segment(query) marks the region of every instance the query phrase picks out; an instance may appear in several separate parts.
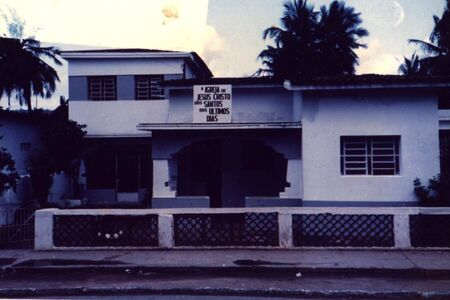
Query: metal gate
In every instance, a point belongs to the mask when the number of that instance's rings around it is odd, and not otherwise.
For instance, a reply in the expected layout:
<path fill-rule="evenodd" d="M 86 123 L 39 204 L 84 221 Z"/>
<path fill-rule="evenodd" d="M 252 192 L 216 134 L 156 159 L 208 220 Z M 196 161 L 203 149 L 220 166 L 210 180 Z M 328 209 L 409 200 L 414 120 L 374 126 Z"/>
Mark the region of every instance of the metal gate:
<path fill-rule="evenodd" d="M 440 138 L 440 156 L 441 170 L 441 174 L 444 179 L 450 179 L 450 130 L 440 130 L 439 134 Z"/>
<path fill-rule="evenodd" d="M 34 249 L 34 216 L 35 208 L 0 208 L 0 249 Z"/>

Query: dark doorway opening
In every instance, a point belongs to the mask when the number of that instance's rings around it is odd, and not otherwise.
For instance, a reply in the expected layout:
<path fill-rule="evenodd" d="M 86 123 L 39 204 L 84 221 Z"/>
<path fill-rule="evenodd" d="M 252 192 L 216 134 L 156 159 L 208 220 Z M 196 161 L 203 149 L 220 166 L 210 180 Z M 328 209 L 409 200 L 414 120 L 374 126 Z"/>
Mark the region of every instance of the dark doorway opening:
<path fill-rule="evenodd" d="M 89 204 L 111 204 L 121 202 L 138 203 L 145 204 L 144 201 L 151 198 L 152 184 L 152 168 L 151 145 L 108 144 L 99 146 L 85 156 L 86 174 L 86 186 Z"/>
<path fill-rule="evenodd" d="M 177 153 L 178 170 L 177 196 L 210 196 L 210 207 L 245 207 L 245 196 L 276 197 L 287 187 L 286 178 L 287 162 L 285 157 L 260 141 L 244 139 L 233 139 L 211 139 L 194 142 Z"/>

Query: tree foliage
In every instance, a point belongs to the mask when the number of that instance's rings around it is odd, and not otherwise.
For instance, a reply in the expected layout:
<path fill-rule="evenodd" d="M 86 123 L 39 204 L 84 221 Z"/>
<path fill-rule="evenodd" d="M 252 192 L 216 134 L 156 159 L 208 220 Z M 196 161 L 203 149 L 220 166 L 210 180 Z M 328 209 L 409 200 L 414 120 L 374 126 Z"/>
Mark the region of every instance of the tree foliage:
<path fill-rule="evenodd" d="M 57 65 L 63 64 L 58 58 L 60 51 L 53 47 L 41 47 L 40 42 L 33 39 L 16 39 L 0 37 L 0 97 L 5 94 L 10 99 L 13 92 L 17 95 L 20 105 L 26 104 L 30 112 L 32 108 L 31 103 L 32 95 L 48 98 L 52 95 L 56 87 L 56 83 L 59 79 L 57 71 L 44 60 L 46 59 Z"/>
<path fill-rule="evenodd" d="M 404 62 L 400 65 L 399 69 L 399 73 L 402 75 L 417 75 L 421 73 L 420 70 L 420 57 L 415 53 L 414 52 L 410 59 L 404 57 Z"/>
<path fill-rule="evenodd" d="M 441 17 L 433 16 L 435 26 L 429 37 L 429 41 L 425 41 L 416 39 L 410 39 L 409 42 L 418 45 L 424 53 L 426 55 L 420 61 L 420 65 L 419 74 L 437 75 L 450 75 L 450 0 L 446 0 L 446 6 Z"/>
<path fill-rule="evenodd" d="M 17 39 L 22 38 L 24 37 L 25 25 L 25 21 L 21 19 L 15 10 L 11 8 L 8 8 L 8 13 L 6 13 L 2 11 L 0 11 L 2 17 L 7 26 L 7 34 L 4 34 L 4 37 L 16 38 Z"/>
<path fill-rule="evenodd" d="M 81 125 L 73 121 L 68 118 L 68 103 L 62 99 L 61 104 L 57 109 L 55 109 L 42 125 L 43 135 L 43 148 L 33 158 L 31 162 L 31 179 L 35 193 L 34 197 L 38 199 L 41 205 L 44 206 L 52 183 L 52 176 L 56 173 L 63 173 L 71 178 L 74 185 L 75 198 L 77 195 L 77 181 L 79 174 L 83 138 L 86 133 L 84 130 L 85 125 Z"/>
<path fill-rule="evenodd" d="M 16 171 L 15 166 L 15 162 L 12 157 L 10 153 L 8 152 L 6 148 L 0 147 L 0 196 L 7 190 L 12 189 L 15 191 L 17 183 L 19 179 L 18 173 Z M 0 135 L 0 140 L 2 138 Z"/>
<path fill-rule="evenodd" d="M 421 205 L 426 206 L 450 206 L 450 178 L 442 176 L 439 174 L 428 180 L 428 186 L 423 186 L 419 178 L 416 178 L 413 183 L 414 183 L 414 193 L 418 198 Z"/>
<path fill-rule="evenodd" d="M 334 76 L 354 74 L 356 65 L 358 65 L 358 57 L 354 50 L 367 47 L 360 42 L 361 38 L 368 36 L 368 31 L 361 27 L 362 20 L 359 13 L 355 12 L 354 8 L 347 6 L 341 1 L 332 1 L 328 7 L 322 6 L 319 11 L 314 10 L 314 6 L 309 4 L 306 0 L 295 0 L 284 4 L 284 13 L 281 19 L 281 27 L 270 26 L 263 33 L 263 39 L 272 39 L 275 45 L 269 45 L 258 56 L 264 67 L 257 71 L 256 75 L 267 75 L 282 79 L 289 79 L 307 76 Z"/>

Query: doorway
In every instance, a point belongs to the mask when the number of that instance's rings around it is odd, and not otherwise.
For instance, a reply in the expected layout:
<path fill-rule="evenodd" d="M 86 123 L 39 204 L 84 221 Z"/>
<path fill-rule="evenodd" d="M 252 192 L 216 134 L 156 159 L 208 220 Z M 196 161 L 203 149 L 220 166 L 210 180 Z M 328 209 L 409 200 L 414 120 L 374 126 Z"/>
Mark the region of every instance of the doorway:
<path fill-rule="evenodd" d="M 85 159 L 86 167 L 86 177 L 88 202 L 91 204 L 133 203 L 137 204 L 144 200 L 151 197 L 152 177 L 151 145 L 103 145 L 98 147 L 93 151 L 86 155 Z"/>
<path fill-rule="evenodd" d="M 286 180 L 287 162 L 284 156 L 262 142 L 248 139 L 226 138 L 228 139 L 213 139 L 197 141 L 184 148 L 175 155 L 178 165 L 177 196 L 210 196 L 210 207 L 245 207 L 245 197 L 249 196 L 272 197 L 278 197 L 280 192 L 284 191 L 287 184 Z"/>

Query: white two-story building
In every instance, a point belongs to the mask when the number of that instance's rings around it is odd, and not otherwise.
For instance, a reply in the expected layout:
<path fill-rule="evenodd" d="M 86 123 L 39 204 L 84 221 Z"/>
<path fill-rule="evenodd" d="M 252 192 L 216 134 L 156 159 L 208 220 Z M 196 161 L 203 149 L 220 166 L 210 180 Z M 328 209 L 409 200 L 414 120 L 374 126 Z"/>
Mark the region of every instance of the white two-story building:
<path fill-rule="evenodd" d="M 282 82 L 267 78 L 213 78 L 209 69 L 196 53 L 128 49 L 65 52 L 63 56 L 69 63 L 69 118 L 88 126 L 81 182 L 90 205 L 138 205 L 155 207 L 327 206 L 409 206 L 417 203 L 413 190 L 413 181 L 417 176 L 424 182 L 442 171 L 448 172 L 448 150 L 450 126 L 450 113 L 445 91 L 450 85 L 450 78 L 437 78 L 365 75 L 340 78 L 315 78 Z"/>

